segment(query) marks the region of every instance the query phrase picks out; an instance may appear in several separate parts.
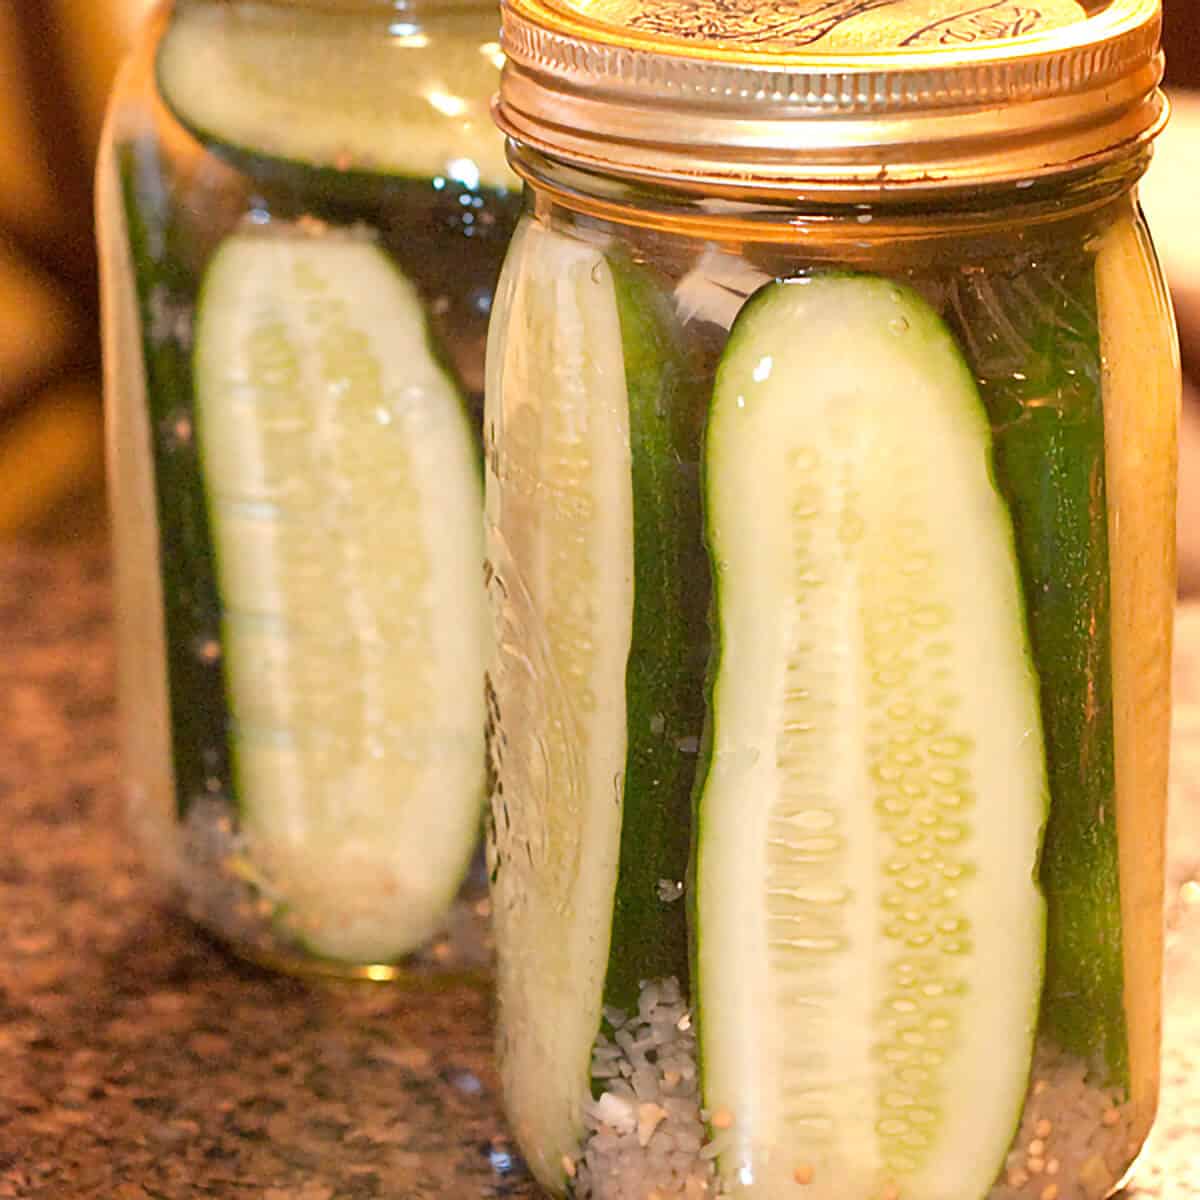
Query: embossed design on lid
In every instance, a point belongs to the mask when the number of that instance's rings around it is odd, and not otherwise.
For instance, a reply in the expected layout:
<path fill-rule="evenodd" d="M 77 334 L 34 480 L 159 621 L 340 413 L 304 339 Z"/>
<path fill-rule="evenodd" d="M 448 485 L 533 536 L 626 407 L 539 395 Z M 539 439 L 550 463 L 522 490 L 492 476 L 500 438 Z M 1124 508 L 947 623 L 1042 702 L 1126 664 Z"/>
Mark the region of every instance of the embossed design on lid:
<path fill-rule="evenodd" d="M 1044 32 L 1085 14 L 1081 6 L 1068 0 L 1069 12 L 1063 13 L 1059 4 L 1032 5 L 1008 3 L 998 0 L 932 20 L 920 26 L 899 43 L 903 49 L 935 46 L 976 45 Z"/>
<path fill-rule="evenodd" d="M 607 0 L 599 4 L 567 4 L 563 7 L 608 24 L 644 31 L 666 40 L 700 41 L 724 47 L 742 46 L 764 51 L 793 52 L 801 48 L 820 53 L 851 53 L 985 44 L 1045 32 L 1086 19 L 1086 9 L 1074 0 L 1039 0 L 1016 3 L 1008 0 L 798 0 Z"/>
<path fill-rule="evenodd" d="M 1166 114 L 1157 86 L 1161 77 L 1159 0 L 503 0 L 503 44 L 508 57 L 496 117 L 508 134 L 550 156 L 622 175 L 657 178 L 700 191 L 729 186 L 795 194 L 876 193 L 898 187 L 929 189 L 1004 181 L 1025 182 L 1048 174 L 1094 166 L 1154 136 Z"/>

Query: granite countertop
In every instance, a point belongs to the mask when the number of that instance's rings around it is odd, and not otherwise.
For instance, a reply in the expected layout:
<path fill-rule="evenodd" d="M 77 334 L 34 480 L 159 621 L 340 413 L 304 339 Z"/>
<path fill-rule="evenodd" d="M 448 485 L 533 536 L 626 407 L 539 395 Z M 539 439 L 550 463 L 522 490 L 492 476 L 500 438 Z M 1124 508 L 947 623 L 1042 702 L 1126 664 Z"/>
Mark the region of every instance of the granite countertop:
<path fill-rule="evenodd" d="M 484 991 L 461 984 L 425 994 L 390 985 L 298 982 L 241 965 L 160 907 L 122 827 L 118 795 L 108 581 L 103 556 L 11 551 L 0 561 L 0 711 L 4 719 L 0 758 L 0 1198 L 168 1200 L 205 1196 L 267 1200 L 411 1200 L 536 1196 L 505 1133 L 490 1054 L 489 1001 Z M 1200 1121 L 1190 1106 L 1200 1052 L 1200 607 L 1184 607 L 1178 627 L 1164 1092 L 1159 1126 L 1131 1190 L 1136 1197 L 1200 1198 Z"/>

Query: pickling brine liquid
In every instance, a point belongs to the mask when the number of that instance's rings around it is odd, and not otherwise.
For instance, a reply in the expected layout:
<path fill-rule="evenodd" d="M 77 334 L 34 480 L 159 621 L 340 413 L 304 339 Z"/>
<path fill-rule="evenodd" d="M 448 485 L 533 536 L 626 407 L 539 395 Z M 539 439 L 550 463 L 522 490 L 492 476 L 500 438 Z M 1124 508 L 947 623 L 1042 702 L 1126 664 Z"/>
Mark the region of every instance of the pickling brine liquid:
<path fill-rule="evenodd" d="M 490 333 L 485 444 L 490 590 L 499 632 L 489 683 L 492 893 L 498 945 L 502 1067 L 509 1119 L 537 1177 L 550 1191 L 597 1198 L 749 1196 L 760 1200 L 1099 1200 L 1127 1174 L 1153 1118 L 1158 1070 L 1163 819 L 1168 744 L 1177 369 L 1169 307 L 1128 182 L 1098 179 L 935 215 L 860 206 L 854 214 L 773 212 L 769 206 L 589 192 L 541 161 L 543 190 L 514 236 Z"/>
<path fill-rule="evenodd" d="M 400 970 L 480 969 L 490 961 L 481 863 L 472 868 L 483 814 L 485 613 L 479 448 L 484 340 L 493 290 L 518 207 L 518 188 L 486 109 L 500 63 L 491 6 L 411 6 L 401 19 L 390 6 L 181 2 L 154 18 L 114 100 L 99 179 L 108 343 L 110 443 L 126 764 L 133 817 L 151 856 L 196 919 L 248 956 L 297 969 L 388 977 Z"/>

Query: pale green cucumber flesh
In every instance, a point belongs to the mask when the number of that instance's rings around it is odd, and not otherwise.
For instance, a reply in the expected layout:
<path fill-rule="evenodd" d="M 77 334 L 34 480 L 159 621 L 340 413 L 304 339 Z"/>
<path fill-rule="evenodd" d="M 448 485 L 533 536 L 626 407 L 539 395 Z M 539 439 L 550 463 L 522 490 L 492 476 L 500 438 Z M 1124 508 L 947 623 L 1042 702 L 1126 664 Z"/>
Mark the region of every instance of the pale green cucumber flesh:
<path fill-rule="evenodd" d="M 240 830 L 254 877 L 279 908 L 287 933 L 318 953 L 351 961 L 389 961 L 417 948 L 437 928 L 467 868 L 480 823 L 484 766 L 482 678 L 485 652 L 480 480 L 473 440 L 459 396 L 430 351 L 424 315 L 415 291 L 374 243 L 356 236 L 310 236 L 279 226 L 228 238 L 215 254 L 201 287 L 194 354 L 195 414 L 216 564 Z"/>
<path fill-rule="evenodd" d="M 1036 876 L 1047 798 L 1042 733 L 1010 518 L 991 477 L 991 434 L 975 383 L 943 322 L 914 293 L 883 279 L 833 274 L 766 286 L 742 309 L 718 368 L 705 450 L 706 522 L 714 573 L 716 661 L 711 676 L 711 760 L 697 800 L 695 979 L 705 1104 L 732 1119 L 720 1171 L 737 1196 L 793 1197 L 797 1167 L 812 1171 L 809 1200 L 874 1197 L 894 1185 L 907 1200 L 970 1200 L 988 1194 L 1016 1131 L 1028 1080 L 1043 968 L 1045 916 Z"/>
<path fill-rule="evenodd" d="M 501 1015 L 500 1062 L 510 1122 L 535 1177 L 557 1192 L 564 1185 L 564 1157 L 578 1154 L 594 1042 L 600 1023 L 620 848 L 622 791 L 626 759 L 625 675 L 633 620 L 633 506 L 627 390 L 614 278 L 601 250 L 526 221 L 518 231 L 499 285 L 488 356 L 487 409 L 487 526 L 497 647 L 489 675 L 496 725 L 490 749 L 494 774 L 489 852 Z"/>
<path fill-rule="evenodd" d="M 186 5 L 173 12 L 156 60 L 159 91 L 175 117 L 202 139 L 238 152 L 326 171 L 331 188 L 340 177 L 380 175 L 424 179 L 440 176 L 471 188 L 519 189 L 519 181 L 506 162 L 503 138 L 491 122 L 489 108 L 501 61 L 498 45 L 480 33 L 477 13 L 444 20 L 431 32 L 391 37 L 377 14 L 300 12 L 264 6 Z"/>

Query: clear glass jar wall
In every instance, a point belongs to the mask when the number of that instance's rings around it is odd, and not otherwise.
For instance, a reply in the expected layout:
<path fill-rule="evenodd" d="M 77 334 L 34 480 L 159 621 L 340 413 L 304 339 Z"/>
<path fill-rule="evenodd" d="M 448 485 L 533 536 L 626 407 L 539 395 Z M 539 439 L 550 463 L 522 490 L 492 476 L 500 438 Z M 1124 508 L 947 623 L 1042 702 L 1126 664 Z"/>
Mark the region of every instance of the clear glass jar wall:
<path fill-rule="evenodd" d="M 520 194 L 487 111 L 499 63 L 495 6 L 446 0 L 325 4 L 183 0 L 154 16 L 113 100 L 98 181 L 106 324 L 110 469 L 116 562 L 125 762 L 132 817 L 149 855 L 197 920 L 250 957 L 295 968 L 389 977 L 396 961 L 418 971 L 481 967 L 488 957 L 479 843 L 484 777 L 482 674 L 486 633 L 478 444 L 486 319 Z"/>
<path fill-rule="evenodd" d="M 1125 1176 L 1153 1121 L 1158 1073 L 1163 827 L 1169 723 L 1177 360 L 1169 305 L 1133 193 L 1141 156 L 1080 178 L 952 192 L 936 203 L 823 206 L 674 193 L 569 169 L 523 149 L 517 161 L 533 185 L 499 288 L 489 350 L 485 445 L 490 593 L 499 636 L 488 688 L 492 795 L 490 859 L 499 961 L 502 1068 L 509 1118 L 536 1175 L 553 1193 L 612 1199 L 733 1195 L 769 1200 L 1098 1200 Z"/>

